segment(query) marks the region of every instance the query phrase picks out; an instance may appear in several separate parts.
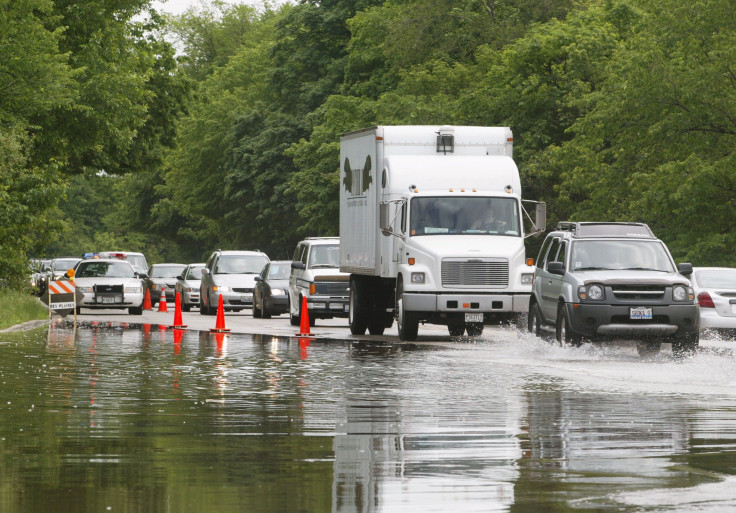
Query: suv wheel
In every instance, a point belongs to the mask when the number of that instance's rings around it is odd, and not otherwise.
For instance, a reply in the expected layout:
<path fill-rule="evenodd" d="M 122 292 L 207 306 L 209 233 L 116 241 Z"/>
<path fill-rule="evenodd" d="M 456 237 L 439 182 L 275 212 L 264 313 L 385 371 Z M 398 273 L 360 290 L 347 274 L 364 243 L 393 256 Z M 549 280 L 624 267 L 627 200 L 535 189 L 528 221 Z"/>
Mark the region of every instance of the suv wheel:
<path fill-rule="evenodd" d="M 570 326 L 569 319 L 567 315 L 564 303 L 559 303 L 556 322 L 556 339 L 560 345 L 566 344 L 575 347 L 580 347 L 582 344 L 582 340 L 581 336 L 572 330 Z"/>
<path fill-rule="evenodd" d="M 637 351 L 640 357 L 654 357 L 659 353 L 661 344 L 659 342 L 641 341 L 636 342 Z"/>
<path fill-rule="evenodd" d="M 538 305 L 536 301 L 532 301 L 529 308 L 527 328 L 529 332 L 534 334 L 535 336 L 540 337 L 542 336 L 541 321 L 541 316 Z"/>
<path fill-rule="evenodd" d="M 672 347 L 673 354 L 677 356 L 685 356 L 690 355 L 696 352 L 699 346 L 699 332 L 694 332 L 685 337 L 673 340 Z"/>

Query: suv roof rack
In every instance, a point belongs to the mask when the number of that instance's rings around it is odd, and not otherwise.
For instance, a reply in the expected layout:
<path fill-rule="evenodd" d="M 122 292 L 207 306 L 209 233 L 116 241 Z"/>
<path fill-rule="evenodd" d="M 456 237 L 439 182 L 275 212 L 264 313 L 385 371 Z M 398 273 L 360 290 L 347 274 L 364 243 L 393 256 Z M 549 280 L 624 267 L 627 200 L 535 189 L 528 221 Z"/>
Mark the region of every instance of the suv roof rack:
<path fill-rule="evenodd" d="M 564 221 L 558 223 L 557 230 L 573 232 L 573 237 L 577 238 L 600 237 L 613 237 L 644 238 L 655 239 L 655 236 L 647 224 L 643 223 L 627 222 L 574 222 Z"/>

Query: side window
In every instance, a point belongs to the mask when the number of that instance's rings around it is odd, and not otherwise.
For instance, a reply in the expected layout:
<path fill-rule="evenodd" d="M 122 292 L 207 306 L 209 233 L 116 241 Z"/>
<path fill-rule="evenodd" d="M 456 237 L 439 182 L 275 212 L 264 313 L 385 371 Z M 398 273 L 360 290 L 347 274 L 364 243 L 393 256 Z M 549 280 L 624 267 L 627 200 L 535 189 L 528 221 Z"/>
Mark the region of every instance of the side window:
<path fill-rule="evenodd" d="M 563 241 L 560 247 L 560 249 L 556 258 L 555 261 L 560 262 L 564 264 L 565 262 L 567 243 L 567 241 Z"/>
<path fill-rule="evenodd" d="M 304 244 L 298 244 L 295 250 L 292 261 L 300 261 L 301 259 L 301 254 L 304 248 Z"/>
<path fill-rule="evenodd" d="M 268 276 L 270 265 L 271 264 L 266 264 L 263 269 L 260 275 L 263 280 L 265 280 Z"/>
<path fill-rule="evenodd" d="M 554 237 L 548 236 L 544 242 L 540 250 L 536 263 L 537 268 L 542 269 L 545 265 L 545 257 Z"/>
<path fill-rule="evenodd" d="M 401 203 L 401 214 L 400 229 L 402 233 L 406 233 L 406 202 Z"/>
<path fill-rule="evenodd" d="M 309 252 L 310 252 L 310 246 L 305 244 L 303 248 L 303 251 L 301 255 L 301 262 L 305 264 L 306 266 Z"/>
<path fill-rule="evenodd" d="M 546 269 L 549 262 L 555 261 L 555 257 L 559 249 L 560 243 L 560 238 L 554 238 L 548 252 L 546 256 L 545 255 L 544 268 Z"/>
<path fill-rule="evenodd" d="M 213 268 L 214 261 L 215 257 L 215 254 L 213 253 L 208 260 L 206 266 L 210 272 Z M 149 273 L 150 275 L 150 271 L 149 269 Z"/>

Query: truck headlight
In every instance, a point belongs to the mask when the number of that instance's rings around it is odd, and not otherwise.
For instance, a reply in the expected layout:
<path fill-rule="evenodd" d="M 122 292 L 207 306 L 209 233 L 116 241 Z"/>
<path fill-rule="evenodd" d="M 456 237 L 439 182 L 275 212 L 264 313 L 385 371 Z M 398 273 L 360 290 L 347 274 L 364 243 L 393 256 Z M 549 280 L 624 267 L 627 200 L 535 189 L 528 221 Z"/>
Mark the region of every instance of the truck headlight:
<path fill-rule="evenodd" d="M 285 295 L 285 291 L 283 289 L 279 289 L 275 288 L 273 289 L 271 289 L 271 294 L 275 296 L 281 295 Z"/>
<path fill-rule="evenodd" d="M 213 291 L 220 292 L 229 292 L 230 290 L 230 288 L 226 286 L 213 286 Z"/>
<path fill-rule="evenodd" d="M 682 285 L 677 285 L 673 287 L 673 297 L 675 301 L 686 301 L 694 299 L 694 293 L 692 289 Z"/>
<path fill-rule="evenodd" d="M 578 294 L 579 298 L 584 300 L 586 299 L 595 301 L 599 301 L 605 299 L 605 294 L 603 286 L 598 284 L 593 284 L 586 286 L 580 286 L 578 289 Z"/>
<path fill-rule="evenodd" d="M 524 285 L 531 285 L 533 282 L 534 274 L 532 273 L 523 273 L 521 276 L 521 284 Z"/>
<path fill-rule="evenodd" d="M 417 284 L 421 284 L 425 283 L 425 273 L 423 272 L 412 272 L 411 275 L 411 282 Z"/>

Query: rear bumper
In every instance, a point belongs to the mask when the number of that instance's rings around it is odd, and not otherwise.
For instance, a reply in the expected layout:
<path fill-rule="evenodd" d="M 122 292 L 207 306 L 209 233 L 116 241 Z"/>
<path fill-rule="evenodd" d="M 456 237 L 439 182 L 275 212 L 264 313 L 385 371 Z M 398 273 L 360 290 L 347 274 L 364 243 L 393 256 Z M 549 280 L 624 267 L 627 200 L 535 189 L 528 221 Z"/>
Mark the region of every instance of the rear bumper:
<path fill-rule="evenodd" d="M 714 308 L 704 308 L 700 307 L 700 329 L 736 329 L 736 316 L 732 317 L 720 316 Z"/>

